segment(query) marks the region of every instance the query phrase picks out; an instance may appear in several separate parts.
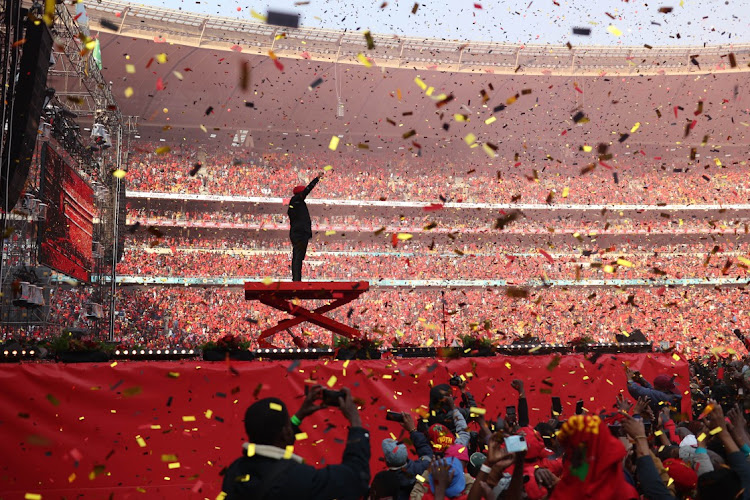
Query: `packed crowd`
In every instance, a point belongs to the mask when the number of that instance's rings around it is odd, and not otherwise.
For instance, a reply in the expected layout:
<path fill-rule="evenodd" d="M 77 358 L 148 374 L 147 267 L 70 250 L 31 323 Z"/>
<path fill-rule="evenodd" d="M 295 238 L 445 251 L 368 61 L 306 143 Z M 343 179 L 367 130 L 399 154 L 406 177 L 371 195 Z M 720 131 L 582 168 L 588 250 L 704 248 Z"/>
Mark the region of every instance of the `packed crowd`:
<path fill-rule="evenodd" d="M 599 287 L 550 287 L 509 292 L 505 289 L 425 290 L 416 289 L 371 290 L 348 308 L 329 313 L 334 319 L 358 328 L 371 340 L 381 342 L 386 346 L 455 346 L 464 335 L 472 335 L 502 346 L 530 336 L 549 343 L 567 343 L 586 339 L 593 342 L 615 342 L 615 334 L 626 334 L 640 329 L 654 344 L 676 349 L 693 359 L 720 353 L 745 352 L 745 347 L 735 333 L 750 331 L 750 312 L 746 290 L 742 288 L 676 287 L 618 289 Z M 123 347 L 163 348 L 176 346 L 197 347 L 231 333 L 249 341 L 253 348 L 258 348 L 257 338 L 261 330 L 274 325 L 286 316 L 266 306 L 245 301 L 240 289 L 210 287 L 152 287 L 120 288 L 116 308 L 116 337 Z M 317 327 L 305 325 L 276 335 L 271 342 L 278 347 L 332 346 L 331 334 Z M 60 289 L 52 300 L 67 306 L 53 306 L 61 314 L 59 322 L 81 321 L 81 312 L 75 304 L 85 300 L 81 290 L 72 291 Z"/>
<path fill-rule="evenodd" d="M 662 169 L 641 165 L 635 160 L 628 160 L 629 167 L 615 169 L 597 165 L 585 173 L 580 173 L 583 167 L 549 163 L 527 165 L 522 162 L 498 159 L 491 170 L 484 166 L 475 169 L 464 163 L 441 159 L 411 157 L 383 159 L 375 155 L 361 155 L 344 159 L 332 153 L 280 154 L 259 155 L 242 151 L 206 154 L 196 149 L 183 146 L 164 154 L 156 154 L 157 145 L 145 145 L 130 154 L 128 177 L 129 189 L 136 191 L 275 197 L 288 197 L 291 186 L 309 181 L 324 165 L 333 165 L 333 173 L 326 180 L 326 198 L 437 201 L 441 196 L 452 201 L 481 202 L 507 202 L 518 195 L 521 203 L 565 202 L 586 204 L 595 203 L 747 203 L 750 182 L 742 170 L 712 166 L 708 169 L 691 168 L 686 164 Z"/>
<path fill-rule="evenodd" d="M 402 432 L 372 444 L 352 393 L 347 387 L 336 393 L 318 385 L 309 386 L 298 411 L 292 414 L 280 398 L 265 398 L 253 403 L 245 412 L 244 425 L 249 441 L 243 447 L 243 457 L 234 461 L 223 473 L 223 495 L 232 500 L 260 492 L 279 498 L 356 498 L 404 500 L 454 499 L 479 500 L 558 500 L 591 499 L 625 500 L 750 499 L 750 433 L 747 420 L 750 362 L 723 361 L 692 365 L 689 387 L 680 388 L 673 373 L 662 373 L 649 380 L 640 373 L 626 366 L 627 382 L 610 406 L 594 411 L 586 409 L 584 399 L 578 401 L 574 412 L 564 408 L 560 398 L 552 397 L 551 417 L 531 422 L 524 380 L 514 378 L 509 387 L 518 394 L 517 404 L 504 409 L 480 407 L 465 379 L 455 376 L 448 382 L 431 386 L 425 411 L 414 415 L 411 411 L 389 412 L 388 419 L 401 423 Z M 302 457 L 288 455 L 296 440 L 304 431 L 319 433 L 303 421 L 326 406 L 337 406 L 350 425 L 342 462 L 318 469 L 302 463 Z M 382 457 L 382 465 L 371 468 L 371 455 Z M 685 411 L 686 403 L 690 397 L 693 411 Z M 586 394 L 571 394 L 581 399 Z"/>
<path fill-rule="evenodd" d="M 743 218 L 720 220 L 713 218 L 682 218 L 665 213 L 667 217 L 659 216 L 645 220 L 637 220 L 625 218 L 601 218 L 586 220 L 572 220 L 560 217 L 555 219 L 535 220 L 521 216 L 507 229 L 518 232 L 543 232 L 586 233 L 593 231 L 609 232 L 674 230 L 685 231 L 718 230 L 747 232 L 750 222 Z M 396 215 L 389 217 L 370 216 L 365 219 L 357 215 L 328 215 L 324 213 L 315 216 L 314 229 L 321 230 L 336 226 L 349 226 L 361 231 L 373 231 L 383 227 L 412 231 L 425 231 L 424 226 L 434 223 L 431 228 L 446 227 L 452 231 L 480 230 L 495 226 L 498 214 L 486 210 L 482 215 L 475 215 L 458 220 L 442 221 L 440 215 L 407 218 Z M 223 223 L 242 225 L 249 229 L 257 227 L 289 227 L 285 213 L 269 214 L 259 214 L 223 211 L 181 212 L 162 210 L 130 209 L 128 215 L 128 224 L 138 223 L 156 226 L 172 223 L 186 227 L 211 227 Z"/>
<path fill-rule="evenodd" d="M 750 253 L 740 251 L 725 252 L 711 249 L 686 253 L 614 252 L 585 254 L 527 249 L 524 253 L 498 247 L 494 253 L 475 253 L 459 251 L 448 253 L 429 252 L 411 253 L 380 251 L 365 251 L 356 253 L 327 251 L 309 252 L 304 265 L 305 279 L 340 280 L 420 279 L 460 279 L 482 280 L 503 279 L 522 282 L 532 278 L 551 280 L 697 278 L 747 278 Z M 118 274 L 131 276 L 192 277 L 241 277 L 251 281 L 265 278 L 284 279 L 289 275 L 289 251 L 280 250 L 256 252 L 238 249 L 211 250 L 182 247 L 156 248 L 142 245 L 137 247 L 127 247 L 122 261 L 118 266 Z"/>

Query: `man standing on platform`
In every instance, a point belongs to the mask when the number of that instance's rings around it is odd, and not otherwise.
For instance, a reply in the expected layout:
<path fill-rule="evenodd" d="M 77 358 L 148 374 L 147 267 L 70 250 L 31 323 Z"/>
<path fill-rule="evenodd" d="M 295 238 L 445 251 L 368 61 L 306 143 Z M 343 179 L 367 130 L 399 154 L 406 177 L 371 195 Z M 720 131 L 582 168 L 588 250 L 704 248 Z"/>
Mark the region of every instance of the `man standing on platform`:
<path fill-rule="evenodd" d="M 318 176 L 311 181 L 307 186 L 297 186 L 293 188 L 293 195 L 290 201 L 287 213 L 290 221 L 290 239 L 293 247 L 292 260 L 292 281 L 301 281 L 302 264 L 305 257 L 309 240 L 312 238 L 311 221 L 310 215 L 305 200 L 307 196 L 317 184 L 324 175 L 322 171 Z"/>

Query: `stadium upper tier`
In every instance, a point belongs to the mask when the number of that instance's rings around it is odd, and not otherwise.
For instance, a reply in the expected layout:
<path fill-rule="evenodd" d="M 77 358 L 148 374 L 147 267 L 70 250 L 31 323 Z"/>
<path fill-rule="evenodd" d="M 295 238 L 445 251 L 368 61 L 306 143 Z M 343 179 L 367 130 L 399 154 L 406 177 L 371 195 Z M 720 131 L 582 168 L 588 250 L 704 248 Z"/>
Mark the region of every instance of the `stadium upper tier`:
<path fill-rule="evenodd" d="M 620 160 L 643 153 L 644 159 L 689 161 L 692 147 L 703 162 L 711 150 L 720 150 L 725 163 L 745 158 L 749 132 L 740 97 L 746 91 L 750 46 L 636 48 L 604 47 L 541 47 L 375 36 L 375 49 L 368 50 L 363 35 L 312 29 L 286 30 L 267 25 L 105 1 L 89 5 L 90 27 L 97 31 L 101 43 L 103 70 L 124 115 L 138 117 L 139 135 L 172 147 L 185 142 L 224 151 L 233 144 L 261 151 L 326 151 L 333 136 L 341 139 L 335 154 L 374 155 L 378 153 L 454 157 L 465 163 L 494 164 L 518 154 L 525 160 L 555 159 L 584 166 L 597 157 L 596 146 L 604 142 Z M 49 83 L 61 96 L 73 91 L 68 74 L 53 74 Z M 101 26 L 115 24 L 120 32 Z M 581 147 L 593 145 L 594 153 Z"/>

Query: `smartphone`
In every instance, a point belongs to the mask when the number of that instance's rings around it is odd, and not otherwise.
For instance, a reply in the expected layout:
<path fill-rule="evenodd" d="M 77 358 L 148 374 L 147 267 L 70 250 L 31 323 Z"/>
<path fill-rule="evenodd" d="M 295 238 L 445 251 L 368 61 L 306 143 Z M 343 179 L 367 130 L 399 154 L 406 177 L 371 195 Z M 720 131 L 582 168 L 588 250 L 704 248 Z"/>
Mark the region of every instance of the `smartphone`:
<path fill-rule="evenodd" d="M 324 389 L 323 394 L 322 401 L 326 406 L 339 407 L 339 398 L 344 398 L 346 394 L 342 391 L 336 391 L 328 389 Z"/>
<path fill-rule="evenodd" d="M 578 402 L 577 400 L 575 414 L 578 415 L 582 415 L 583 413 L 584 406 L 584 402 L 583 400 L 579 400 Z"/>
<path fill-rule="evenodd" d="M 518 452 L 527 451 L 528 447 L 524 436 L 520 435 L 515 435 L 513 436 L 509 436 L 504 439 L 506 449 L 508 453 L 514 453 Z"/>
<path fill-rule="evenodd" d="M 552 407 L 553 417 L 559 418 L 562 414 L 562 408 L 561 399 L 558 397 L 553 397 L 551 398 L 552 402 Z"/>
<path fill-rule="evenodd" d="M 401 412 L 387 411 L 386 416 L 386 420 L 391 421 L 398 422 L 402 422 L 404 421 L 404 417 L 402 413 Z"/>

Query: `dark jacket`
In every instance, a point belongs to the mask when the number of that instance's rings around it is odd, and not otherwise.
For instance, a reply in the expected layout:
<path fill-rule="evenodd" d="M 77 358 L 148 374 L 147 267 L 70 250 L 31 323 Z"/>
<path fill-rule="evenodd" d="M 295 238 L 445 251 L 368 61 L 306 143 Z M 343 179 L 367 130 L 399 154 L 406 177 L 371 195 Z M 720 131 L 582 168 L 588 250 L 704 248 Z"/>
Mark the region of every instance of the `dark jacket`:
<path fill-rule="evenodd" d="M 415 448 L 419 458 L 415 460 L 408 460 L 406 464 L 398 470 L 399 488 L 399 492 L 397 500 L 408 500 L 412 489 L 416 481 L 416 475 L 422 475 L 429 466 L 433 456 L 433 451 L 429 441 L 423 433 L 416 430 L 410 433 L 410 438 Z"/>
<path fill-rule="evenodd" d="M 294 195 L 290 200 L 287 213 L 290 221 L 290 240 L 293 242 L 297 241 L 308 240 L 312 238 L 311 221 L 310 215 L 306 204 L 305 199 L 320 180 L 318 176 L 310 182 L 302 192 Z"/>
<path fill-rule="evenodd" d="M 319 500 L 344 499 L 358 499 L 367 494 L 370 480 L 369 462 L 370 458 L 369 433 L 362 427 L 352 427 L 349 431 L 346 447 L 340 464 L 327 466 L 320 469 L 291 460 L 278 460 L 262 456 L 242 457 L 234 461 L 225 472 L 222 489 L 227 495 L 225 500 L 302 499 Z M 272 485 L 264 485 L 264 477 L 273 476 Z"/>
<path fill-rule="evenodd" d="M 681 402 L 681 396 L 677 394 L 668 393 L 657 390 L 644 379 L 641 383 L 630 381 L 628 383 L 628 390 L 632 397 L 636 398 L 645 397 L 650 398 L 650 405 L 655 415 L 657 415 L 664 405 L 671 405 L 680 408 Z"/>

